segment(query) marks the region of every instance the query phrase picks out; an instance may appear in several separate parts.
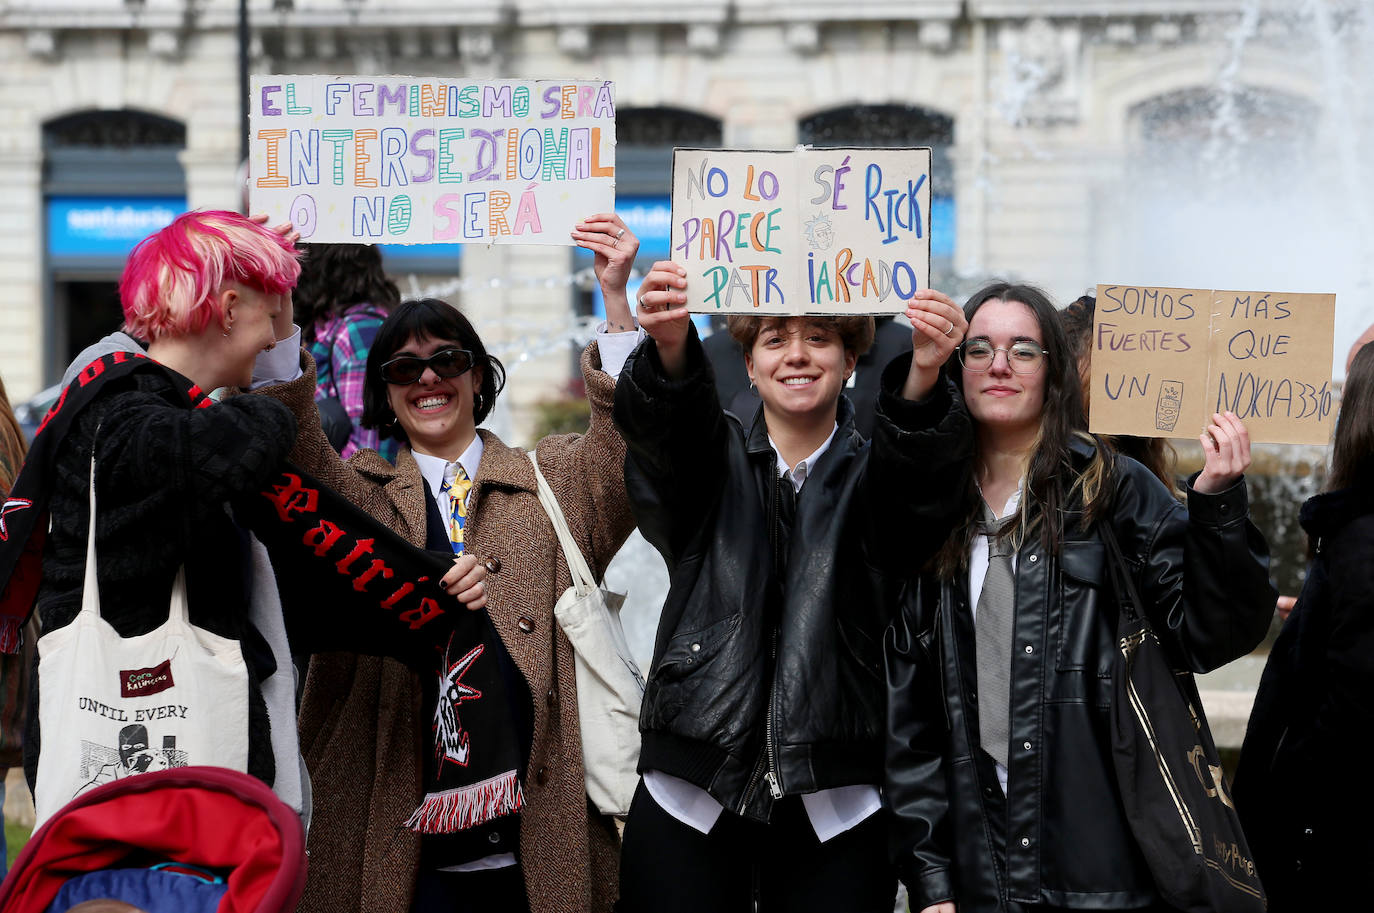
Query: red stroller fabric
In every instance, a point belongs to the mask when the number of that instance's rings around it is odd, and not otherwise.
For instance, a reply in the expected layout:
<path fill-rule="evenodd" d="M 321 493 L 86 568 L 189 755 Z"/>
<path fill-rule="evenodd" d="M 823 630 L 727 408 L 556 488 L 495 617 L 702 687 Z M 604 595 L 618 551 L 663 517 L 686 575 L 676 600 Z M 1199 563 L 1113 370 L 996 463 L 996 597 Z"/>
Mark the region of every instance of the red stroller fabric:
<path fill-rule="evenodd" d="M 153 857 L 225 871 L 228 887 L 217 913 L 292 913 L 303 891 L 306 873 L 303 827 L 298 816 L 258 779 L 226 768 L 191 766 L 147 773 L 109 783 L 73 799 L 33 834 L 0 889 L 0 913 L 42 913 L 68 879 L 95 870 L 120 865 L 128 856 Z"/>

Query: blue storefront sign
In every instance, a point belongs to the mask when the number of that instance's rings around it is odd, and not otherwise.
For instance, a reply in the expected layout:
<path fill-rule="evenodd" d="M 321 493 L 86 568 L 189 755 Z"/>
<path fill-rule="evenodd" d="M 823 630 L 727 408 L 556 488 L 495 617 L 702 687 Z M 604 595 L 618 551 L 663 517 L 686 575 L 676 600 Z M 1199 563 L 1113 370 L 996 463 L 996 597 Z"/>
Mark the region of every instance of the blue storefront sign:
<path fill-rule="evenodd" d="M 56 258 L 71 257 L 125 257 L 139 241 L 165 226 L 186 209 L 185 197 L 118 197 L 114 196 L 60 197 L 47 198 L 47 246 L 49 255 Z"/>

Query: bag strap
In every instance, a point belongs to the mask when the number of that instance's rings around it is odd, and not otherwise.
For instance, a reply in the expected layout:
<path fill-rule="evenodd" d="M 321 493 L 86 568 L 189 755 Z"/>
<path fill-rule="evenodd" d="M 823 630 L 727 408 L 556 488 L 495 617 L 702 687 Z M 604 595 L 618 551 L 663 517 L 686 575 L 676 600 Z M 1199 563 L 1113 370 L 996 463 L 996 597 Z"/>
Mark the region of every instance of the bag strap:
<path fill-rule="evenodd" d="M 1127 561 L 1108 519 L 1104 519 L 1099 525 L 1099 534 L 1107 552 L 1108 566 L 1118 598 L 1118 604 L 1130 622 L 1139 622 L 1146 630 L 1151 628 L 1148 617 L 1144 610 L 1144 604 L 1137 589 Z"/>
<path fill-rule="evenodd" d="M 539 499 L 553 526 L 568 565 L 573 583 L 580 588 L 596 587 L 596 581 L 580 549 L 568 526 L 564 515 L 553 491 L 540 469 L 535 451 L 529 451 L 527 455 L 533 466 L 536 479 Z"/>
<path fill-rule="evenodd" d="M 93 441 L 88 487 L 89 514 L 86 558 L 80 614 L 90 613 L 98 618 L 102 616 L 96 561 L 96 512 L 97 504 L 95 480 L 96 474 L 95 446 Z M 168 621 L 189 624 L 189 612 L 185 580 L 184 564 L 178 568 L 171 594 Z"/>

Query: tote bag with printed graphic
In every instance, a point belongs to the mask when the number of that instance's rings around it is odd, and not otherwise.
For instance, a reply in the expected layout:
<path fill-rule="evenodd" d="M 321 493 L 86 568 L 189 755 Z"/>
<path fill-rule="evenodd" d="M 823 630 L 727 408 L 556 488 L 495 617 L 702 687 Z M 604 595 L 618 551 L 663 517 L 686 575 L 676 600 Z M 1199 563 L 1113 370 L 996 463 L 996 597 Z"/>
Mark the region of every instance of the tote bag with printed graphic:
<path fill-rule="evenodd" d="M 40 750 L 35 795 L 37 823 L 41 823 L 76 796 L 103 784 L 149 771 L 194 765 L 218 766 L 246 772 L 248 756 L 248 677 L 239 642 L 191 625 L 188 614 L 184 570 L 178 569 L 167 622 L 147 634 L 124 638 L 102 617 L 96 570 L 94 460 L 90 488 L 90 522 L 81 612 L 70 624 L 47 633 L 38 640 Z"/>

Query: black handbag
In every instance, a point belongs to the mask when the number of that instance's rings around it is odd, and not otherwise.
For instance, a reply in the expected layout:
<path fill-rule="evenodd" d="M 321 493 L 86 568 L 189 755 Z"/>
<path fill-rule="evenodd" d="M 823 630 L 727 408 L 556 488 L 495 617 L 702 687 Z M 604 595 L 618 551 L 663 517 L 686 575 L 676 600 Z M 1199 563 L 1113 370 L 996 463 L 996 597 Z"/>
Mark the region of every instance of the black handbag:
<path fill-rule="evenodd" d="M 329 352 L 330 381 L 333 386 L 333 393 L 315 401 L 320 418 L 322 429 L 329 443 L 334 450 L 341 453 L 352 434 L 354 426 L 352 420 L 337 393 L 337 383 L 334 379 L 334 371 L 332 363 L 333 345 L 331 341 Z"/>
<path fill-rule="evenodd" d="M 1191 671 L 1174 669 L 1145 612 L 1129 566 L 1108 523 L 1100 528 L 1120 609 L 1110 716 L 1112 751 L 1118 785 L 1127 819 L 1164 902 L 1186 913 L 1264 913 L 1267 902 L 1231 796 Z"/>

